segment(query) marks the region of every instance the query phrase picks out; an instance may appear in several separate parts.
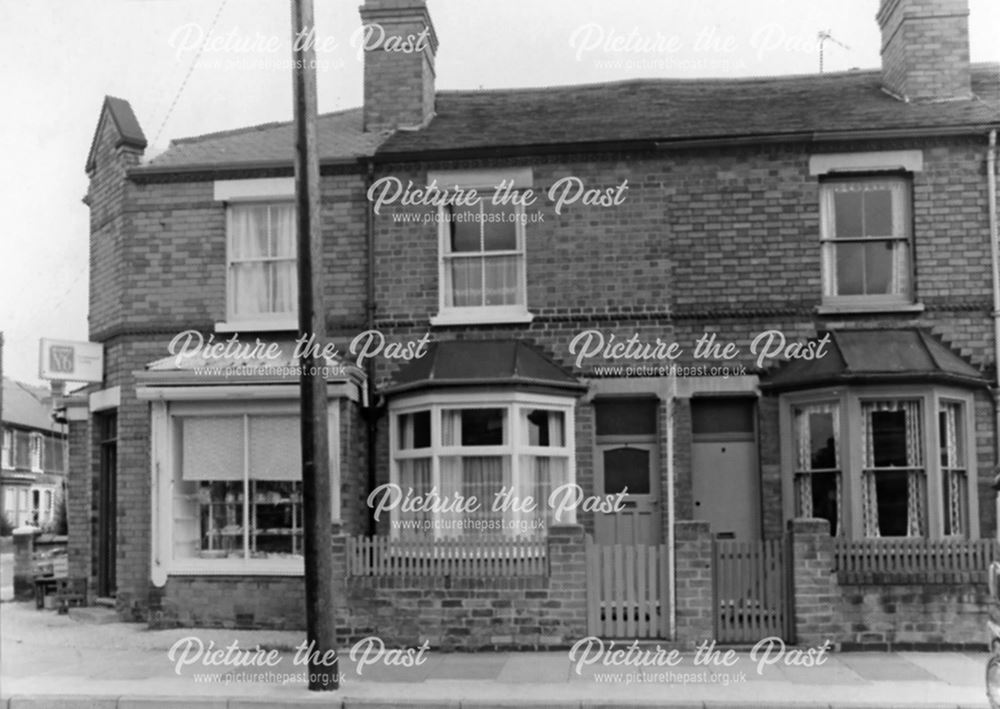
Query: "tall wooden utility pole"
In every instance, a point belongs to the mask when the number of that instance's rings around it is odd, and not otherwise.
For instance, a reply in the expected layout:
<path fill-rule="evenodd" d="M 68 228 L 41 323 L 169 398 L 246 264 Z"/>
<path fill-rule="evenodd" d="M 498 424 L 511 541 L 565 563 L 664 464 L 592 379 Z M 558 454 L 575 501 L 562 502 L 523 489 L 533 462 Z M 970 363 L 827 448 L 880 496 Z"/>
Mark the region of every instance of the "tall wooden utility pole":
<path fill-rule="evenodd" d="M 312 347 L 298 363 L 302 368 L 300 379 L 305 582 L 309 685 L 311 691 L 332 691 L 339 687 L 335 642 L 335 619 L 332 574 L 331 495 L 329 457 L 325 361 Z M 322 268 L 322 247 L 320 213 L 320 189 L 317 132 L 317 99 L 312 0 L 292 0 L 294 129 L 296 143 L 295 162 L 299 336 L 310 337 L 321 347 L 327 342 L 321 280 L 315 276 L 314 267 Z"/>

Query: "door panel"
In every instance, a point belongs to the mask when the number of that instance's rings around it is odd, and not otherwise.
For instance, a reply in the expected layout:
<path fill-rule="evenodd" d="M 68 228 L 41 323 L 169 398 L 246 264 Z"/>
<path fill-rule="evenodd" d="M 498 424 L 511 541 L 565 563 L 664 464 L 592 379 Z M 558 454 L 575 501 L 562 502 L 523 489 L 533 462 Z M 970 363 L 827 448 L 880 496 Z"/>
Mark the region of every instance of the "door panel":
<path fill-rule="evenodd" d="M 755 426 L 755 400 L 746 398 L 707 398 L 692 400 L 692 489 L 694 502 L 693 515 L 695 519 L 708 521 L 714 534 L 729 538 L 746 540 L 759 539 L 761 534 L 758 459 Z"/>

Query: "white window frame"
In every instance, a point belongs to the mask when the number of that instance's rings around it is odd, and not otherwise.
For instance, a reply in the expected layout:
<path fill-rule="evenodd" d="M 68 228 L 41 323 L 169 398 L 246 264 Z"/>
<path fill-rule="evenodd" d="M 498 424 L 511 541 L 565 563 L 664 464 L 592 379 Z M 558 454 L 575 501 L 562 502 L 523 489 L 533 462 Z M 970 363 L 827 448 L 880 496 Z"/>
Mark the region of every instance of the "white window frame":
<path fill-rule="evenodd" d="M 798 501 L 798 491 L 795 486 L 796 478 L 804 476 L 831 474 L 836 475 L 837 495 L 837 528 L 833 531 L 836 536 L 843 537 L 845 533 L 844 486 L 844 466 L 843 433 L 841 429 L 843 419 L 841 402 L 837 399 L 819 399 L 801 403 L 792 403 L 790 408 L 793 427 L 791 433 L 791 444 L 793 448 L 792 461 L 792 476 L 793 508 L 797 509 Z M 835 457 L 837 465 L 833 468 L 820 469 L 802 468 L 798 465 L 797 446 L 801 443 L 798 439 L 798 432 L 794 426 L 796 409 L 808 412 L 811 408 L 832 406 L 834 410 L 831 414 L 835 436 Z"/>
<path fill-rule="evenodd" d="M 297 329 L 297 308 L 290 313 L 261 314 L 252 318 L 237 316 L 233 308 L 231 273 L 231 208 L 250 205 L 292 204 L 294 210 L 294 178 L 258 178 L 239 180 L 219 180 L 214 182 L 214 200 L 224 203 L 226 224 L 225 299 L 226 320 L 215 324 L 216 332 L 224 333 L 250 330 L 255 331 L 288 331 Z"/>
<path fill-rule="evenodd" d="M 938 413 L 943 403 L 957 404 L 961 406 L 964 429 L 961 433 L 966 456 L 967 495 L 964 539 L 979 539 L 978 494 L 978 477 L 975 455 L 975 398 L 970 391 L 942 384 L 906 384 L 895 386 L 884 385 L 822 388 L 781 394 L 779 400 L 783 510 L 786 520 L 795 517 L 795 438 L 793 428 L 793 408 L 822 403 L 838 402 L 840 407 L 840 434 L 843 536 L 850 539 L 865 539 L 862 504 L 864 464 L 860 437 L 863 433 L 862 401 L 881 400 L 916 400 L 920 402 L 921 412 L 923 466 L 926 485 L 926 539 L 956 538 L 944 535 L 944 520 Z M 902 539 L 907 537 L 886 537 L 886 539 Z"/>
<path fill-rule="evenodd" d="M 472 252 L 463 258 L 479 258 L 495 256 L 519 256 L 521 260 L 518 287 L 522 303 L 514 305 L 449 306 L 447 297 L 446 284 L 450 282 L 447 273 L 448 263 L 457 257 L 450 254 L 450 223 L 447 218 L 448 206 L 438 207 L 438 313 L 430 318 L 431 326 L 442 325 L 491 323 L 527 323 L 534 319 L 527 306 L 527 253 L 525 233 L 525 210 L 523 205 L 513 205 L 517 215 L 515 225 L 517 245 L 514 251 Z M 502 181 L 511 185 L 513 193 L 532 186 L 532 170 L 525 168 L 504 168 L 478 171 L 474 170 L 433 171 L 428 174 L 428 184 L 437 184 L 440 189 L 476 189 L 479 195 L 481 210 L 484 203 L 492 199 L 494 190 Z"/>
<path fill-rule="evenodd" d="M 304 564 L 302 559 L 277 558 L 173 559 L 173 509 L 174 487 L 179 461 L 175 449 L 178 441 L 176 429 L 183 417 L 254 415 L 286 415 L 299 413 L 298 401 L 291 400 L 266 400 L 234 402 L 180 400 L 176 401 L 153 401 L 151 415 L 152 483 L 151 507 L 153 536 L 151 567 L 153 584 L 163 586 L 170 576 L 223 576 L 230 575 L 303 576 Z M 331 492 L 331 523 L 339 523 L 341 516 L 340 503 L 340 407 L 341 398 L 330 398 L 328 402 L 328 437 Z"/>
<path fill-rule="evenodd" d="M 822 292 L 822 309 L 829 311 L 852 311 L 919 310 L 923 308 L 914 303 L 915 284 L 914 279 L 913 199 L 912 182 L 908 176 L 896 173 L 881 175 L 860 175 L 840 174 L 819 184 L 820 249 Z M 897 277 L 906 280 L 898 293 L 880 294 L 842 295 L 835 293 L 837 282 L 836 251 L 838 244 L 883 242 L 890 241 L 901 245 L 893 249 L 894 258 L 897 248 L 902 251 L 905 261 Z M 893 198 L 893 235 L 882 237 L 838 237 L 831 228 L 834 218 L 831 212 L 837 188 L 847 184 L 870 184 L 879 182 L 893 183 L 897 186 L 889 191 Z"/>
<path fill-rule="evenodd" d="M 391 402 L 389 408 L 390 428 L 390 483 L 400 485 L 399 460 L 430 457 L 432 486 L 440 490 L 440 462 L 442 457 L 461 455 L 510 456 L 512 486 L 516 489 L 521 455 L 564 457 L 567 461 L 566 483 L 576 484 L 575 449 L 575 398 L 561 396 L 514 392 L 485 393 L 440 393 L 419 395 Z M 442 445 L 441 411 L 453 409 L 505 409 L 508 425 L 507 441 L 504 445 L 467 447 Z M 564 413 L 564 443 L 562 447 L 530 446 L 523 442 L 520 421 L 521 412 L 540 408 Z M 399 416 L 427 410 L 431 411 L 431 446 L 426 448 L 400 449 Z M 571 510 L 558 520 L 557 524 L 574 524 L 576 520 L 575 510 Z M 390 537 L 398 539 L 400 530 L 390 522 Z M 534 500 L 539 511 L 547 509 L 548 500 Z M 485 507 L 492 505 L 492 500 L 481 500 L 480 504 Z M 515 511 L 508 511 L 511 520 L 517 520 Z M 391 520 L 396 521 L 396 510 L 391 510 Z M 439 530 L 435 527 L 434 538 L 440 538 Z M 469 531 L 473 539 L 476 533 Z"/>
<path fill-rule="evenodd" d="M 32 472 L 39 473 L 44 472 L 43 463 L 43 452 L 44 442 L 42 434 L 37 432 L 31 432 L 29 440 L 29 445 L 30 467 Z"/>
<path fill-rule="evenodd" d="M 13 469 L 14 447 L 14 436 L 12 430 L 4 428 L 0 437 L 0 466 L 4 469 Z"/>

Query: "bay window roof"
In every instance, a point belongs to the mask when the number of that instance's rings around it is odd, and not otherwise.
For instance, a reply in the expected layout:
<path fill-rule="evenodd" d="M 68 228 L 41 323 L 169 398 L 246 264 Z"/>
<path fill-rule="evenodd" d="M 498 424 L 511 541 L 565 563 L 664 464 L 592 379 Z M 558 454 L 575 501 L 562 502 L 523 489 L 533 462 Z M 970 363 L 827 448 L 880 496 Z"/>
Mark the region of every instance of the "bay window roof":
<path fill-rule="evenodd" d="M 830 343 L 824 356 L 815 360 L 793 359 L 770 371 L 761 381 L 761 389 L 777 392 L 846 384 L 903 383 L 937 382 L 973 386 L 988 386 L 983 373 L 930 334 L 918 328 L 897 329 L 829 330 Z"/>
<path fill-rule="evenodd" d="M 293 356 L 296 344 L 292 339 L 262 340 L 262 349 L 273 345 L 271 353 L 265 356 L 229 348 L 232 354 L 222 351 L 205 353 L 190 351 L 185 355 L 172 354 L 147 364 L 144 369 L 134 373 L 139 386 L 204 385 L 293 384 L 299 381 L 298 367 L 300 363 Z M 324 368 L 325 379 L 331 383 L 340 382 L 363 383 L 364 372 L 352 363 L 336 357 L 321 358 L 317 365 Z M 240 347 L 253 347 L 253 339 L 240 339 Z M 225 343 L 214 343 L 223 347 Z"/>
<path fill-rule="evenodd" d="M 425 355 L 404 365 L 396 374 L 384 393 L 395 394 L 423 389 L 452 387 L 494 387 L 559 391 L 575 394 L 586 390 L 587 386 L 558 364 L 531 345 L 521 340 L 486 340 L 482 341 L 451 341 L 431 343 Z"/>

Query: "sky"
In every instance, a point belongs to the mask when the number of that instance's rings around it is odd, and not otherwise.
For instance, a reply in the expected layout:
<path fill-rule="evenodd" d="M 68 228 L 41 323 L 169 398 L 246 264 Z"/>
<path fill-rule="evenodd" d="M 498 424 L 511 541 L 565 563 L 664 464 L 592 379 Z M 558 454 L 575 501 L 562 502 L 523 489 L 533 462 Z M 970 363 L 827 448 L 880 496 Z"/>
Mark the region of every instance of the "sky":
<path fill-rule="evenodd" d="M 0 0 L 0 83 L 5 97 L 0 115 L 0 202 L 4 219 L 0 234 L 0 331 L 4 332 L 3 374 L 27 382 L 38 382 L 38 338 L 87 340 L 88 209 L 81 201 L 88 187 L 84 164 L 105 94 L 129 100 L 149 141 L 148 157 L 165 148 L 171 139 L 292 118 L 290 2 L 281 0 Z M 588 83 L 643 78 L 726 77 L 816 73 L 819 69 L 818 32 L 827 32 L 834 39 L 824 42 L 824 71 L 879 67 L 878 0 L 426 0 L 440 43 L 436 64 L 438 89 L 483 89 Z M 325 112 L 360 105 L 362 96 L 358 0 L 315 0 L 319 110 Z M 969 0 L 971 60 L 999 62 L 1000 1 Z"/>

